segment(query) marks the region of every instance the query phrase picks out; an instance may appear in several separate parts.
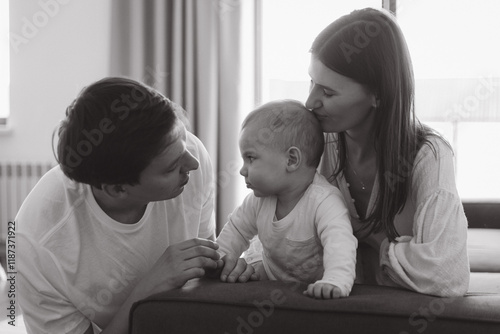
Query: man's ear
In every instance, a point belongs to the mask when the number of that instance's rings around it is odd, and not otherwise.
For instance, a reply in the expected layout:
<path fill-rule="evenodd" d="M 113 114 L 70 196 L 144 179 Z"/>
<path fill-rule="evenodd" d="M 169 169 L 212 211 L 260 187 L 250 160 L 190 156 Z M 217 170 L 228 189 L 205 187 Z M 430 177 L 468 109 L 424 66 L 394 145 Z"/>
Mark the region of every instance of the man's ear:
<path fill-rule="evenodd" d="M 287 171 L 291 172 L 297 170 L 301 164 L 302 160 L 302 153 L 300 149 L 294 146 L 291 146 L 287 151 Z"/>
<path fill-rule="evenodd" d="M 113 198 L 118 198 L 122 197 L 127 193 L 122 185 L 114 185 L 102 184 L 101 187 L 103 192 L 104 192 L 109 196 Z"/>

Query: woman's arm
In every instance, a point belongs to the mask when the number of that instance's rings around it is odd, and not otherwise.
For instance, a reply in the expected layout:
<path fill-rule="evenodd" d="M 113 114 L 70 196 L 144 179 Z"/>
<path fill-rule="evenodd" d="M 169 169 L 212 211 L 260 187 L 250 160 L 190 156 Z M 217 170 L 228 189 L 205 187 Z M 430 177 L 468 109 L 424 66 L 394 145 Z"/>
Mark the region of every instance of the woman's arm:
<path fill-rule="evenodd" d="M 445 297 L 462 296 L 467 292 L 469 280 L 469 269 L 466 238 L 467 239 L 466 220 L 463 216 L 463 209 L 455 196 L 445 192 L 438 192 L 418 209 L 415 221 L 417 232 L 413 237 L 405 236 L 397 238 L 396 242 L 389 243 L 386 239 L 382 244 L 380 250 L 380 263 L 383 271 L 391 280 L 404 287 L 423 293 Z"/>
<path fill-rule="evenodd" d="M 395 242 L 383 241 L 380 247 L 380 262 L 385 278 L 399 285 L 418 292 L 440 296 L 462 296 L 467 292 L 469 280 L 469 265 L 467 251 L 467 221 L 455 186 L 453 159 L 450 149 L 438 139 L 434 143 L 435 153 L 425 144 L 417 156 L 413 172 L 411 197 L 415 204 L 415 213 L 413 217 L 413 236 L 400 236 Z"/>

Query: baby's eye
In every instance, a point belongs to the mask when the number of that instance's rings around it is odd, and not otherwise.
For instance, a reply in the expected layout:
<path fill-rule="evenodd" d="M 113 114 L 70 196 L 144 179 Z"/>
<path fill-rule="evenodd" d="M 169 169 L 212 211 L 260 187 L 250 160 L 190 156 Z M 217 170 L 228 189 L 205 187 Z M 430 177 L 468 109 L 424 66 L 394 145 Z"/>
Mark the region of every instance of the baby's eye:
<path fill-rule="evenodd" d="M 255 157 L 251 156 L 247 156 L 246 158 L 249 162 L 253 162 L 255 159 Z"/>

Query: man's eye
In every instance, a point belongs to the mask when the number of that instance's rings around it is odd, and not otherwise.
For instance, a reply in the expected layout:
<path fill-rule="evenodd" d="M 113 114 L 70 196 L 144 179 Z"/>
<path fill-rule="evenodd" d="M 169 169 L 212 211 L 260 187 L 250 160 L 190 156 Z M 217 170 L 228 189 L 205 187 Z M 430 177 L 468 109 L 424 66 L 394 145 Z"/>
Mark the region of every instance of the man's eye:
<path fill-rule="evenodd" d="M 176 170 L 176 166 L 175 168 L 172 168 L 166 171 L 165 174 L 168 174 L 174 172 Z"/>
<path fill-rule="evenodd" d="M 250 162 L 253 162 L 255 159 L 255 157 L 251 156 L 247 156 L 247 160 Z"/>

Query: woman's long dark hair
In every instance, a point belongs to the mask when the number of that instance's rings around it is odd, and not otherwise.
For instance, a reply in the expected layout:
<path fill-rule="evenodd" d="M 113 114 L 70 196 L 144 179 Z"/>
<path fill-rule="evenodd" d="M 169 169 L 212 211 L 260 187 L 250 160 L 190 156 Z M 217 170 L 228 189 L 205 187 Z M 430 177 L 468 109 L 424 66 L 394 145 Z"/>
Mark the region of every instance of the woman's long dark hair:
<path fill-rule="evenodd" d="M 395 19 L 388 11 L 369 8 L 357 10 L 340 18 L 325 28 L 317 37 L 313 43 L 311 53 L 326 66 L 334 71 L 350 78 L 363 85 L 376 95 L 379 102 L 376 112 L 374 128 L 374 138 L 378 169 L 379 189 L 373 211 L 361 219 L 369 233 L 384 231 L 392 242 L 398 235 L 394 225 L 394 217 L 403 209 L 410 192 L 412 168 L 417 152 L 424 143 L 430 144 L 428 140 L 429 136 L 434 134 L 432 130 L 419 122 L 414 113 L 414 78 L 410 54 L 402 32 Z M 334 178 L 341 174 L 346 166 L 347 156 L 345 133 L 338 133 L 339 160 L 334 172 Z"/>

